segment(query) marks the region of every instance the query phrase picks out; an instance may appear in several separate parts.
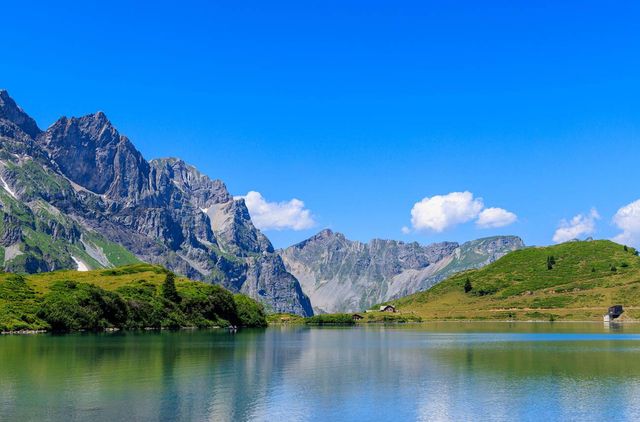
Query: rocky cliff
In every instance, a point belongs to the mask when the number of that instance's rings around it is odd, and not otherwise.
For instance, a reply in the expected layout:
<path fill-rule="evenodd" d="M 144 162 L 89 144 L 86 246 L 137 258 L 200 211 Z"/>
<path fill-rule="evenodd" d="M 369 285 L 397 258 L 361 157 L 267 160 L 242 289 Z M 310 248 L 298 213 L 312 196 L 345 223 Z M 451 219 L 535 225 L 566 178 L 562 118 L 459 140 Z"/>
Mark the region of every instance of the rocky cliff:
<path fill-rule="evenodd" d="M 271 311 L 312 315 L 311 305 L 295 277 L 289 273 L 268 239 L 254 227 L 244 201 L 234 199 L 220 180 L 213 180 L 179 159 L 145 160 L 129 139 L 121 135 L 102 112 L 78 118 L 63 117 L 43 132 L 5 91 L 0 91 L 0 216 L 0 260 L 5 270 L 35 272 L 68 268 L 89 269 L 114 266 L 139 260 L 160 264 L 188 277 L 222 285 L 234 291 L 246 293 L 259 300 Z"/>
<path fill-rule="evenodd" d="M 454 242 L 437 243 L 424 246 L 417 243 L 406 243 L 398 241 L 375 239 L 368 243 L 352 241 L 341 234 L 328 230 L 324 230 L 316 235 L 300 243 L 279 251 L 287 269 L 299 280 L 303 290 L 310 298 L 316 312 L 348 312 L 366 309 L 374 304 L 427 289 L 450 275 L 463 270 L 481 267 L 494 261 L 510 251 L 522 248 L 524 244 L 520 238 L 512 236 L 493 237 L 475 240 L 461 245 Z"/>

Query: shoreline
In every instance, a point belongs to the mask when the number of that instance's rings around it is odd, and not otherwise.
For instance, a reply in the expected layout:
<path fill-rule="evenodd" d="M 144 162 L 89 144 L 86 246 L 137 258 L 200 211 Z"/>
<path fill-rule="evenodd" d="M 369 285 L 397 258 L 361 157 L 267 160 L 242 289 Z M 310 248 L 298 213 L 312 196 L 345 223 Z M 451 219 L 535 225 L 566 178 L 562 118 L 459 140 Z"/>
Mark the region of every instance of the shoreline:
<path fill-rule="evenodd" d="M 43 329 L 44 330 L 25 330 L 5 331 L 1 331 L 0 335 L 25 335 L 48 334 L 53 334 L 62 335 L 66 334 L 89 333 L 97 334 L 106 333 L 111 333 L 124 332 L 128 333 L 158 331 L 188 331 L 220 329 L 226 329 L 230 327 L 214 326 L 206 327 L 188 326 L 187 327 L 171 328 L 163 328 L 147 327 L 139 329 L 135 329 L 129 330 L 112 327 L 101 330 L 93 330 L 85 329 L 69 331 L 55 331 Z M 266 328 L 264 327 L 238 327 L 241 328 Z"/>
<path fill-rule="evenodd" d="M 262 328 L 292 326 L 303 326 L 312 328 L 331 327 L 359 327 L 372 326 L 418 325 L 438 323 L 455 324 L 489 324 L 493 323 L 508 324 L 555 324 L 559 323 L 576 324 L 601 324 L 613 326 L 628 325 L 635 325 L 640 324 L 640 320 L 629 320 L 608 322 L 589 320 L 557 320 L 553 321 L 543 320 L 485 320 L 463 319 L 454 320 L 450 319 L 446 320 L 439 320 L 434 320 L 412 321 L 400 322 L 388 321 L 356 322 L 352 324 L 341 324 L 337 323 L 327 324 L 305 324 L 304 322 L 296 323 L 270 323 L 265 327 L 238 327 L 241 328 Z M 89 333 L 95 334 L 124 332 L 125 333 L 135 333 L 155 331 L 176 331 L 223 330 L 229 327 L 213 326 L 211 327 L 181 327 L 176 329 L 170 328 L 162 328 L 146 327 L 142 329 L 129 330 L 116 328 L 109 328 L 102 330 L 78 330 L 66 332 L 57 332 L 49 330 L 27 330 L 5 331 L 0 332 L 0 335 L 22 335 L 55 334 L 62 335 L 66 334 Z"/>

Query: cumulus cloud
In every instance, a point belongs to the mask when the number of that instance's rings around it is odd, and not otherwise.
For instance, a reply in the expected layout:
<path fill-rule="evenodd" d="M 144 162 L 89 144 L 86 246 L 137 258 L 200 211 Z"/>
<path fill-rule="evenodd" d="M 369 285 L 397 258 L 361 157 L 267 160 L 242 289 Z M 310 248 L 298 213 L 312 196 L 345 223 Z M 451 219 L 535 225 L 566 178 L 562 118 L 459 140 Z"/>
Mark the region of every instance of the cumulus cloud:
<path fill-rule="evenodd" d="M 464 192 L 454 192 L 444 195 L 436 195 L 432 197 L 426 197 L 414 205 L 411 211 L 411 220 L 413 227 L 417 230 L 432 230 L 436 232 L 441 232 L 456 225 L 470 221 L 477 217 L 484 206 L 483 202 L 481 198 L 474 198 L 471 192 L 466 191 Z"/>
<path fill-rule="evenodd" d="M 263 197 L 261 193 L 254 191 L 250 191 L 244 196 L 239 197 L 244 199 L 254 224 L 258 228 L 262 230 L 287 230 L 285 229 L 300 230 L 307 229 L 312 227 L 316 224 L 310 210 L 306 209 L 303 201 L 294 198 L 288 201 L 276 202 L 269 202 Z"/>
<path fill-rule="evenodd" d="M 517 219 L 517 215 L 502 208 L 491 207 L 486 209 L 482 198 L 475 198 L 472 192 L 465 191 L 463 192 L 453 192 L 443 195 L 437 195 L 430 197 L 425 197 L 414 205 L 411 211 L 411 222 L 414 230 L 430 230 L 436 232 L 440 232 L 460 224 L 475 220 L 478 228 L 494 228 L 503 227 L 514 223 Z M 408 228 L 402 228 L 403 233 L 408 233 Z"/>
<path fill-rule="evenodd" d="M 401 229 L 401 232 L 404 234 L 409 234 L 411 231 L 409 227 L 405 226 L 404 225 Z"/>
<path fill-rule="evenodd" d="M 625 244 L 633 246 L 640 246 L 640 200 L 637 200 L 620 208 L 613 217 L 613 224 L 623 231 L 612 239 L 614 241 L 621 244 Z"/>
<path fill-rule="evenodd" d="M 481 228 L 497 228 L 507 226 L 513 223 L 517 220 L 517 215 L 502 208 L 490 207 L 491 208 L 486 208 L 481 211 L 476 221 L 476 225 Z"/>
<path fill-rule="evenodd" d="M 561 220 L 553 236 L 553 241 L 556 243 L 560 243 L 579 238 L 581 236 L 592 234 L 595 230 L 596 222 L 600 217 L 596 209 L 591 209 L 590 214 L 579 214 L 575 216 L 570 220 Z"/>

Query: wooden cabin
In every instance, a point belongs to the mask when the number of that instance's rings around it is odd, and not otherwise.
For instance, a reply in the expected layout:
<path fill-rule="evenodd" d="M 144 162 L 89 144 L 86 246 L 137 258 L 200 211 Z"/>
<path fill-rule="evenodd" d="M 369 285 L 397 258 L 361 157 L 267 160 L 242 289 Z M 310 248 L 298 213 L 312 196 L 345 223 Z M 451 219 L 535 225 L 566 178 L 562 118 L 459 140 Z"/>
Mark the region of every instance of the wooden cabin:
<path fill-rule="evenodd" d="M 356 320 L 362 320 L 364 317 L 361 315 L 357 313 L 355 313 L 352 315 L 352 319 L 355 321 Z"/>
<path fill-rule="evenodd" d="M 622 305 L 615 305 L 608 308 L 608 312 L 603 317 L 604 322 L 610 322 L 618 318 L 623 314 L 624 310 Z"/>
<path fill-rule="evenodd" d="M 608 312 L 609 316 L 613 319 L 620 317 L 624 311 L 623 306 L 621 305 L 615 305 L 608 308 Z"/>
<path fill-rule="evenodd" d="M 396 312 L 396 308 L 392 305 L 383 305 L 382 307 L 381 305 L 379 311 L 382 312 L 390 312 L 394 313 Z"/>

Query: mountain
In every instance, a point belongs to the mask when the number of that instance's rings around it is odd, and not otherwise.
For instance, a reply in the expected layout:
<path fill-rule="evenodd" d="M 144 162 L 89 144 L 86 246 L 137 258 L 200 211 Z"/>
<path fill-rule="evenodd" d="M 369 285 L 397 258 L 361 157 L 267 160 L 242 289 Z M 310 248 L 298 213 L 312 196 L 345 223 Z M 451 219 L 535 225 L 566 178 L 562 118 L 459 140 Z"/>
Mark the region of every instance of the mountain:
<path fill-rule="evenodd" d="M 410 313 L 429 319 L 487 319 L 552 320 L 556 319 L 601 321 L 609 306 L 620 304 L 625 307 L 624 319 L 640 319 L 640 260 L 635 249 L 626 247 L 610 241 L 598 240 L 594 241 L 575 241 L 548 247 L 527 248 L 513 252 L 482 268 L 457 274 L 428 290 L 391 301 L 401 312 Z"/>
<path fill-rule="evenodd" d="M 222 285 L 234 292 L 242 292 L 262 302 L 269 311 L 294 313 L 307 316 L 313 313 L 310 302 L 295 277 L 289 273 L 268 239 L 253 224 L 244 201 L 233 197 L 221 181 L 211 179 L 183 161 L 173 158 L 146 161 L 127 137 L 122 136 L 102 112 L 81 117 L 61 118 L 43 132 L 3 89 L 0 93 L 0 210 L 0 258 L 5 271 L 33 273 L 63 269 L 94 269 L 143 261 L 164 266 L 189 278 Z"/>
<path fill-rule="evenodd" d="M 366 309 L 374 304 L 427 289 L 450 275 L 463 270 L 480 267 L 494 261 L 509 252 L 524 247 L 522 239 L 512 236 L 491 237 L 465 243 L 445 242 L 422 246 L 416 242 L 406 243 L 400 241 L 375 239 L 368 243 L 349 240 L 343 234 L 324 229 L 316 235 L 302 242 L 279 251 L 286 267 L 299 281 L 303 290 L 310 298 L 316 312 L 327 313 L 356 311 Z"/>

